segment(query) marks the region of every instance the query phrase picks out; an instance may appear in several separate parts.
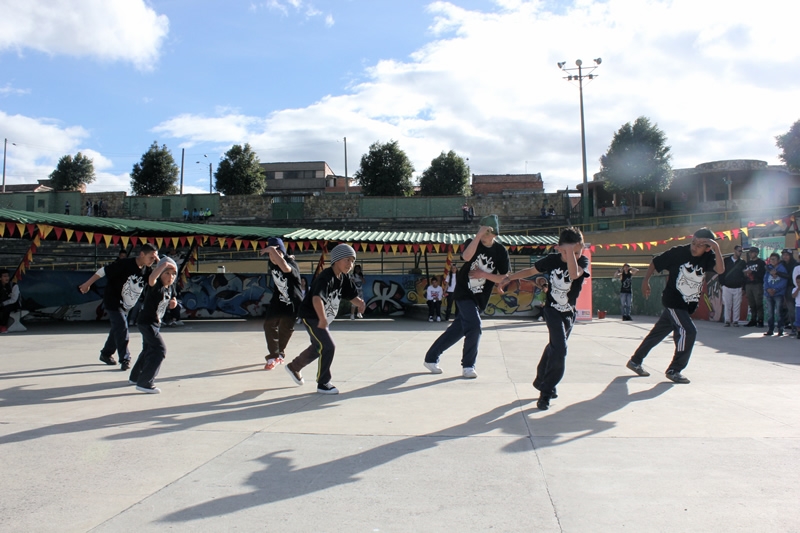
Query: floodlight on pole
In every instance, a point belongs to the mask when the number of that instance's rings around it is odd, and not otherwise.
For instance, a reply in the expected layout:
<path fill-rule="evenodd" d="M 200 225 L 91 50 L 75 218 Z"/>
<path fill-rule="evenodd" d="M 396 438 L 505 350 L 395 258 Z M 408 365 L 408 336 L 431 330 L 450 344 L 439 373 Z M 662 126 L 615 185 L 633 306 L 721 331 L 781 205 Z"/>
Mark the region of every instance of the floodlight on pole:
<path fill-rule="evenodd" d="M 213 163 L 209 162 L 209 194 L 212 194 L 212 164 Z M 207 154 L 202 155 L 204 158 L 208 158 Z M 202 162 L 197 160 L 196 164 L 201 164 Z"/>
<path fill-rule="evenodd" d="M 595 66 L 587 67 L 588 72 L 584 73 L 583 64 L 581 58 L 575 61 L 577 68 L 564 68 L 566 62 L 557 62 L 558 68 L 568 74 L 564 79 L 571 81 L 578 81 L 579 87 L 580 109 L 582 160 L 583 188 L 583 224 L 589 223 L 589 205 L 588 182 L 586 154 L 585 128 L 583 94 L 583 78 L 591 80 L 599 75 L 593 73 L 602 64 L 602 59 L 598 57 L 594 59 Z M 570 72 L 577 70 L 577 75 Z"/>
<path fill-rule="evenodd" d="M 6 160 L 8 140 L 6 137 L 4 140 L 3 165 L 2 176 L 2 193 L 6 193 Z M 12 146 L 16 146 L 16 144 L 12 142 Z"/>

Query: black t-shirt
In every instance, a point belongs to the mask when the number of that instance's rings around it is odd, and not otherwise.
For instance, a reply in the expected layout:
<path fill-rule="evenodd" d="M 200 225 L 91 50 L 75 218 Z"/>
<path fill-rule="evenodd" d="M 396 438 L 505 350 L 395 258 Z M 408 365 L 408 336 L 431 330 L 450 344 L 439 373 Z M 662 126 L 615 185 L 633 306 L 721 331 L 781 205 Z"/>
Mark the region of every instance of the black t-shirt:
<path fill-rule="evenodd" d="M 299 269 L 295 261 L 285 257 L 286 261 L 291 270 L 287 273 L 283 272 L 279 267 L 270 261 L 268 264 L 269 273 L 273 282 L 273 294 L 267 310 L 268 315 L 279 315 L 296 317 L 302 300 Z"/>
<path fill-rule="evenodd" d="M 745 280 L 745 285 L 756 284 L 762 286 L 766 271 L 766 263 L 761 259 L 757 257 L 754 261 L 747 260 L 744 270 Z"/>
<path fill-rule="evenodd" d="M 351 300 L 359 295 L 350 276 L 344 273 L 337 279 L 331 267 L 327 267 L 315 278 L 300 307 L 299 317 L 305 319 L 319 319 L 313 305 L 313 297 L 317 296 L 322 299 L 328 323 L 333 321 L 338 313 L 339 305 L 342 299 Z"/>
<path fill-rule="evenodd" d="M 142 292 L 150 273 L 149 267 L 140 268 L 136 262 L 136 258 L 125 258 L 117 261 L 103 268 L 107 281 L 104 293 L 103 302 L 106 309 L 111 310 L 121 309 L 128 311 L 136 304 Z"/>
<path fill-rule="evenodd" d="M 621 281 L 621 285 L 620 294 L 632 294 L 632 275 L 630 272 L 626 273 L 622 271 L 620 277 Z"/>
<path fill-rule="evenodd" d="M 160 325 L 164 315 L 168 307 L 169 302 L 175 294 L 173 285 L 164 287 L 159 277 L 154 286 L 148 287 L 145 291 L 144 303 L 136 321 L 141 324 Z"/>
<path fill-rule="evenodd" d="M 668 270 L 669 276 L 665 288 L 662 294 L 662 304 L 667 308 L 687 310 L 690 314 L 694 312 L 700 298 L 705 274 L 714 268 L 716 262 L 714 252 L 708 251 L 699 257 L 692 256 L 690 249 L 690 244 L 674 247 L 655 257 L 653 261 L 656 271 Z"/>
<path fill-rule="evenodd" d="M 578 279 L 574 280 L 570 279 L 567 263 L 563 261 L 560 253 L 551 253 L 533 264 L 537 271 L 545 274 L 550 286 L 547 296 L 546 305 L 562 313 L 573 313 L 584 279 L 589 277 L 587 270 L 589 263 L 588 258 L 582 256 L 577 259 L 577 264 L 584 271 Z"/>
<path fill-rule="evenodd" d="M 479 242 L 476 250 L 471 260 L 464 263 L 458 272 L 454 297 L 456 301 L 463 300 L 471 300 L 482 310 L 486 308 L 495 283 L 486 279 L 469 279 L 469 271 L 478 269 L 488 273 L 505 275 L 509 270 L 509 255 L 504 246 L 496 241 L 489 248 Z M 471 243 L 472 239 L 468 239 L 465 243 L 465 249 Z"/>

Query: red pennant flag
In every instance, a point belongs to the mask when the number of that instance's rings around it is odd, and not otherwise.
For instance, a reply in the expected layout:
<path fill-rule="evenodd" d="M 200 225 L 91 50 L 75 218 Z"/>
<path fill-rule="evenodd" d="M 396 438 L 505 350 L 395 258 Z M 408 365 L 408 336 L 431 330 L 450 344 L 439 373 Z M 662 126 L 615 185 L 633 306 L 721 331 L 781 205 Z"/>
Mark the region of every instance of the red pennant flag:
<path fill-rule="evenodd" d="M 233 245 L 234 247 L 234 239 L 232 238 L 226 238 L 225 241 L 228 248 L 231 248 Z"/>
<path fill-rule="evenodd" d="M 185 247 L 187 242 L 187 240 L 185 236 L 181 236 L 180 238 L 179 236 L 179 242 L 181 246 L 181 247 Z M 212 239 L 215 243 L 216 239 L 216 238 L 212 237 Z"/>
<path fill-rule="evenodd" d="M 36 229 L 36 228 L 35 224 L 27 224 L 26 227 L 28 232 L 30 236 L 33 236 Z"/>
<path fill-rule="evenodd" d="M 7 230 L 9 237 L 13 236 L 15 228 L 16 228 L 15 224 L 11 222 L 7 222 L 6 225 Z"/>
<path fill-rule="evenodd" d="M 418 244 L 414 244 L 412 247 L 412 249 L 414 253 L 418 253 L 420 249 L 420 245 Z"/>
<path fill-rule="evenodd" d="M 94 236 L 94 243 L 98 245 L 104 236 L 101 234 L 97 233 Z"/>
<path fill-rule="evenodd" d="M 590 250 L 593 254 L 594 253 L 596 249 L 597 248 L 593 245 L 590 246 Z"/>
<path fill-rule="evenodd" d="M 63 228 L 57 227 L 56 228 L 55 226 L 54 231 L 57 237 L 57 240 L 59 240 L 64 231 Z"/>
<path fill-rule="evenodd" d="M 112 236 L 112 242 L 115 246 L 116 245 L 119 243 L 120 237 L 119 235 L 116 235 Z"/>
<path fill-rule="evenodd" d="M 738 229 L 733 229 L 732 232 L 734 238 L 737 239 L 738 239 L 740 234 L 740 230 Z"/>
<path fill-rule="evenodd" d="M 82 238 L 84 233 L 81 231 L 76 231 L 75 234 L 76 238 L 76 242 L 80 242 Z"/>
<path fill-rule="evenodd" d="M 137 246 L 139 240 L 140 239 L 136 236 L 131 236 L 130 241 L 133 247 Z"/>
<path fill-rule="evenodd" d="M 266 241 L 265 241 L 261 240 L 263 241 L 258 241 L 258 244 L 259 246 L 262 250 L 266 248 Z M 212 239 L 214 239 L 213 236 Z"/>
<path fill-rule="evenodd" d="M 245 248 L 250 248 L 251 245 L 249 240 L 243 240 L 243 244 Z"/>

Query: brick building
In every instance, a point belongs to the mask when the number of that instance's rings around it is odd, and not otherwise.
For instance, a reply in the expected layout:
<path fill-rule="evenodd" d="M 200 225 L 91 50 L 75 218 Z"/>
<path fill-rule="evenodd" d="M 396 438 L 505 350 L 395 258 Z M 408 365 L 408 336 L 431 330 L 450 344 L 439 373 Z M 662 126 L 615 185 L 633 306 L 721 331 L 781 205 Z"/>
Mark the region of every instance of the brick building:
<path fill-rule="evenodd" d="M 544 187 L 541 174 L 515 174 L 493 175 L 472 175 L 472 189 L 473 195 L 480 196 L 509 194 L 513 195 L 528 194 L 544 194 Z"/>

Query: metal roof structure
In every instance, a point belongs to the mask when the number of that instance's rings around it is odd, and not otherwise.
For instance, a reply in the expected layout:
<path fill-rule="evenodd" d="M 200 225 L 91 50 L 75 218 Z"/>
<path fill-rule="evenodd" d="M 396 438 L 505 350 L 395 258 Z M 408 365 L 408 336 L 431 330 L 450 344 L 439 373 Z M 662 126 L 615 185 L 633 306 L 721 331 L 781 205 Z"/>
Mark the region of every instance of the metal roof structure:
<path fill-rule="evenodd" d="M 385 244 L 446 244 L 460 245 L 475 235 L 466 233 L 412 232 L 403 231 L 387 232 L 353 231 L 225 225 L 204 223 L 200 224 L 194 223 L 138 220 L 41 213 L 4 209 L 0 209 L 0 224 L 46 226 L 76 231 L 100 233 L 107 235 L 147 237 L 189 237 L 204 236 L 222 239 L 265 240 L 271 237 L 280 237 L 285 240 L 299 242 L 305 241 L 354 242 Z M 545 236 L 499 235 L 497 241 L 507 246 L 530 247 L 552 246 L 558 242 L 558 236 Z M 47 232 L 50 239 L 59 238 L 55 233 Z M 22 231 L 18 237 L 25 237 Z"/>

